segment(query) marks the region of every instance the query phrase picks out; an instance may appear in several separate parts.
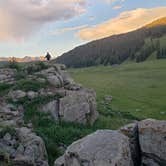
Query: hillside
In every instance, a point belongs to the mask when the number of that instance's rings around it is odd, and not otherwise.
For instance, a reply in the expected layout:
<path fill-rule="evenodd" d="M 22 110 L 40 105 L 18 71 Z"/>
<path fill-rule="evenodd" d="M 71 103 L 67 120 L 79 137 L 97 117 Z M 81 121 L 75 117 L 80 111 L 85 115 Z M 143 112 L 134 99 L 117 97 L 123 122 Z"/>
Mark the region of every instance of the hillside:
<path fill-rule="evenodd" d="M 106 38 L 94 41 L 78 47 L 64 54 L 56 59 L 57 64 L 58 63 L 62 63 L 68 66 L 69 67 L 84 67 L 98 65 L 102 64 L 105 65 L 120 64 L 126 60 L 129 59 L 133 61 L 140 62 L 146 60 L 150 55 L 154 53 L 156 54 L 156 58 L 165 58 L 166 46 L 165 38 L 166 32 L 166 18 L 162 18 L 160 19 L 155 21 L 137 30 L 128 33 L 117 35 L 116 35 Z M 148 45 L 147 43 L 148 40 Z"/>

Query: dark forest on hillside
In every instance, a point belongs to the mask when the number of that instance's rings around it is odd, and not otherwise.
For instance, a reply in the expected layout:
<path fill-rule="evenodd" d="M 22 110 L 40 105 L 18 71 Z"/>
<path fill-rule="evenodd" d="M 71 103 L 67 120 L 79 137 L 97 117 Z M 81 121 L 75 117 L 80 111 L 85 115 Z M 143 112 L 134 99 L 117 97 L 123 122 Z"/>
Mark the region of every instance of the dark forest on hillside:
<path fill-rule="evenodd" d="M 56 59 L 57 64 L 58 63 L 62 63 L 68 66 L 69 67 L 85 67 L 98 65 L 102 64 L 103 65 L 108 65 L 119 64 L 123 62 L 127 59 L 133 60 L 137 62 L 140 62 L 145 60 L 154 52 L 156 52 L 156 57 L 159 58 L 165 58 L 166 56 L 166 47 L 162 48 L 161 48 L 160 44 L 159 39 L 166 34 L 166 24 L 161 24 L 163 25 L 158 24 L 159 21 L 156 21 L 157 25 L 156 26 L 155 22 L 137 30 L 128 33 L 117 35 L 94 41 L 84 45 L 78 47 L 66 53 Z M 149 43 L 145 48 L 146 41 L 148 39 L 149 39 Z M 163 22 L 165 22 L 166 18 L 164 18 L 160 20 Z"/>

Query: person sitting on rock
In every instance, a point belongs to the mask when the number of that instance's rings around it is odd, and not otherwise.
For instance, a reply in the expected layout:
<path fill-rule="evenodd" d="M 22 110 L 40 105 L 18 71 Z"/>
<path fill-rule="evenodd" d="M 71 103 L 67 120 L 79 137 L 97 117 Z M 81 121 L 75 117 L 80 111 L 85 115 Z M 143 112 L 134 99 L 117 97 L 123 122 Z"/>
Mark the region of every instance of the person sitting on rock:
<path fill-rule="evenodd" d="M 50 61 L 51 57 L 50 53 L 48 51 L 45 57 L 47 60 L 48 61 Z"/>

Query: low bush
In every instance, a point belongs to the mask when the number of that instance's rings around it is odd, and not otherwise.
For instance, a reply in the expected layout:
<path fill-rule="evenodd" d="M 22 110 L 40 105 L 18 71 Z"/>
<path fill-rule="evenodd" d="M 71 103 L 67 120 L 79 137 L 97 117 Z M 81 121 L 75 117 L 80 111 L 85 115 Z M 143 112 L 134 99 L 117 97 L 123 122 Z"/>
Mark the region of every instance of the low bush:
<path fill-rule="evenodd" d="M 15 90 L 19 90 L 18 89 L 28 92 L 26 91 L 37 91 L 42 88 L 45 88 L 47 85 L 47 83 L 42 83 L 37 81 L 31 80 L 21 80 L 19 81 L 15 84 L 15 85 L 13 89 Z"/>

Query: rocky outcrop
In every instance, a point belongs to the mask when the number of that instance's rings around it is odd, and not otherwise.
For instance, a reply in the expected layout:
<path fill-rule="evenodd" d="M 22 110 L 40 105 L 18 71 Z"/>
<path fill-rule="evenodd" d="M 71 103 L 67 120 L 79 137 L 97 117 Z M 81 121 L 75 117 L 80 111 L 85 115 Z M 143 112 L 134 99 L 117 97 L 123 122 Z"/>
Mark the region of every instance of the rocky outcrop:
<path fill-rule="evenodd" d="M 41 75 L 46 78 L 48 82 L 52 85 L 56 87 L 63 87 L 65 85 L 74 83 L 73 79 L 71 78 L 65 70 L 65 66 L 56 64 L 57 65 L 53 65 L 53 63 L 49 68 L 36 73 L 34 74 L 37 75 Z"/>
<path fill-rule="evenodd" d="M 58 100 L 53 100 L 46 104 L 40 107 L 39 110 L 40 111 L 48 113 L 52 113 L 51 114 L 55 120 L 80 123 L 83 124 L 90 124 L 92 125 L 94 123 L 98 116 L 98 112 L 96 110 L 96 95 L 94 91 L 83 88 L 81 85 L 76 84 L 66 71 L 64 65 L 57 65 L 57 64 L 49 67 L 49 68 L 36 73 L 35 74 L 35 75 L 39 75 L 46 78 L 49 83 L 58 89 L 53 92 L 53 88 L 49 93 L 51 95 L 60 93 L 62 97 Z M 47 93 L 49 92 L 45 90 L 44 90 L 39 92 L 43 93 L 41 94 Z"/>
<path fill-rule="evenodd" d="M 43 140 L 34 133 L 29 129 L 24 127 L 20 128 L 0 128 L 0 157 L 0 162 L 4 164 L 5 165 L 10 163 L 11 165 L 16 166 L 48 166 L 47 158 L 47 154 Z M 7 157 L 7 161 L 6 159 Z"/>
<path fill-rule="evenodd" d="M 23 108 L 20 106 L 18 109 L 13 105 L 12 104 L 0 103 L 0 126 L 10 126 L 14 127 L 18 126 L 16 127 L 23 125 Z"/>
<path fill-rule="evenodd" d="M 25 65 L 18 73 L 14 70 L 10 69 L 4 69 L 0 70 L 0 83 L 11 83 L 11 80 L 5 78 L 11 78 L 17 83 L 10 86 L 0 97 L 3 102 L 0 101 L 0 165 L 7 165 L 22 166 L 48 166 L 47 155 L 44 144 L 42 139 L 32 132 L 33 124 L 29 120 L 29 124 L 25 124 L 23 119 L 25 111 L 27 110 L 27 104 L 29 107 L 32 102 L 36 110 L 43 112 L 48 113 L 53 117 L 55 121 L 62 121 L 80 123 L 86 125 L 88 124 L 92 125 L 98 117 L 98 113 L 96 109 L 96 96 L 95 91 L 84 88 L 80 85 L 75 83 L 71 77 L 67 73 L 64 65 L 60 65 L 48 63 L 40 64 L 42 63 L 35 64 L 34 63 Z M 5 77 L 5 72 L 8 72 Z M 32 86 L 30 85 L 32 82 Z"/>
<path fill-rule="evenodd" d="M 0 70 L 0 83 L 6 83 L 10 84 L 14 83 L 15 79 L 14 80 L 14 76 L 16 72 L 16 70 L 15 69 L 5 68 L 1 69 Z"/>
<path fill-rule="evenodd" d="M 38 97 L 45 96 L 58 96 L 59 94 L 60 98 L 55 100 L 54 98 L 43 105 L 39 106 L 39 111 L 43 112 L 50 113 L 56 121 L 63 121 L 79 123 L 84 124 L 88 124 L 92 125 L 98 117 L 98 113 L 96 109 L 96 95 L 93 90 L 89 90 L 74 82 L 65 69 L 66 69 L 64 65 L 57 64 L 45 63 L 43 68 L 38 64 L 29 64 L 23 68 L 24 75 L 27 75 L 27 81 L 37 81 L 40 85 L 40 82 L 44 84 L 48 84 L 47 88 L 43 88 L 38 90 L 33 91 L 32 89 L 28 90 L 19 89 L 18 87 L 10 90 L 7 97 L 11 99 L 16 102 L 22 99 L 27 99 L 32 100 Z"/>
<path fill-rule="evenodd" d="M 95 101 L 96 96 L 95 92 L 92 90 L 88 90 L 84 88 L 79 88 L 81 89 L 73 91 L 65 89 L 55 92 L 60 95 L 64 97 L 62 97 L 58 100 L 54 100 L 40 107 L 39 110 L 40 111 L 47 113 L 51 113 L 55 120 L 61 121 L 74 122 L 84 124 L 93 124 L 98 117 L 98 113 L 96 110 L 96 99 Z"/>
<path fill-rule="evenodd" d="M 18 108 L 11 104 L 1 103 L 0 104 L 0 165 L 4 165 L 23 166 L 48 166 L 47 158 L 47 154 L 43 140 L 29 129 L 30 128 L 23 127 L 21 127 L 25 125 L 23 119 L 23 115 L 24 111 L 23 107 L 19 106 Z"/>
<path fill-rule="evenodd" d="M 85 165 L 92 166 L 133 166 L 133 162 L 132 162 L 130 149 L 129 144 L 129 138 L 117 131 L 105 130 L 100 130 L 78 141 L 73 143 L 72 145 L 68 147 L 63 157 L 59 158 L 56 162 L 55 160 L 55 166 L 85 166 Z"/>
<path fill-rule="evenodd" d="M 96 102 L 95 98 L 96 96 L 94 91 L 81 88 L 83 89 L 77 90 L 79 91 L 64 90 L 63 94 L 61 90 L 61 92 L 64 96 L 58 100 L 54 100 L 40 107 L 39 110 L 46 113 L 51 113 L 51 114 L 55 120 L 61 121 L 74 122 L 84 124 L 88 124 L 92 125 L 98 117 L 98 113 L 96 110 Z"/>
<path fill-rule="evenodd" d="M 123 127 L 119 131 L 104 130 L 100 130 L 75 142 L 67 148 L 65 154 L 56 160 L 54 166 L 114 166 L 157 166 L 165 166 L 166 164 L 166 121 L 162 121 L 156 120 L 148 119 L 146 120 L 130 124 Z"/>

